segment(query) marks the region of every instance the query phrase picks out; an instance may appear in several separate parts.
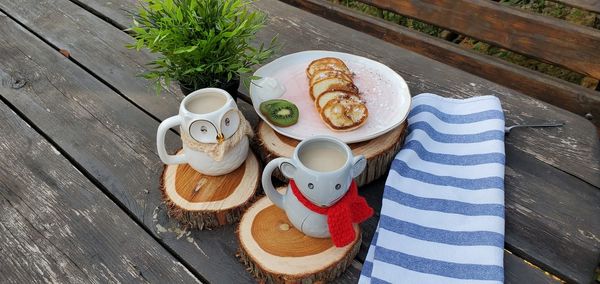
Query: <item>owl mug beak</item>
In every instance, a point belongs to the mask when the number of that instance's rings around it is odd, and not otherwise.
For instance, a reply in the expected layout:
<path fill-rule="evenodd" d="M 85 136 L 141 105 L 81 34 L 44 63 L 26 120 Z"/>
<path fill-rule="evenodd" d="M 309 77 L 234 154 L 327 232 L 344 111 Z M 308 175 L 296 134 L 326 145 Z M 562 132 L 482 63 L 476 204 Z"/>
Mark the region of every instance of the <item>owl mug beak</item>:
<path fill-rule="evenodd" d="M 221 133 L 219 133 L 216 137 L 218 145 L 219 144 L 221 144 L 224 140 L 224 135 Z"/>

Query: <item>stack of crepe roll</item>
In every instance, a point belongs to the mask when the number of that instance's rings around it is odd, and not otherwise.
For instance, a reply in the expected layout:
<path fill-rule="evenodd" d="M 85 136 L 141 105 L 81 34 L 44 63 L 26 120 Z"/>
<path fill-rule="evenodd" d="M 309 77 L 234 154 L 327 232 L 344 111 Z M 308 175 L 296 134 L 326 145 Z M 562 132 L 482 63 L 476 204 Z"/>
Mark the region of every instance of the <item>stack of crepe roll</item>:
<path fill-rule="evenodd" d="M 321 118 L 329 128 L 335 131 L 348 131 L 356 129 L 360 127 L 365 123 L 368 116 L 368 111 L 363 99 L 362 101 L 358 89 L 353 82 L 353 75 L 343 61 L 337 58 L 325 57 L 311 62 L 306 70 L 309 81 L 309 91 L 311 98 L 315 101 L 315 106 Z"/>

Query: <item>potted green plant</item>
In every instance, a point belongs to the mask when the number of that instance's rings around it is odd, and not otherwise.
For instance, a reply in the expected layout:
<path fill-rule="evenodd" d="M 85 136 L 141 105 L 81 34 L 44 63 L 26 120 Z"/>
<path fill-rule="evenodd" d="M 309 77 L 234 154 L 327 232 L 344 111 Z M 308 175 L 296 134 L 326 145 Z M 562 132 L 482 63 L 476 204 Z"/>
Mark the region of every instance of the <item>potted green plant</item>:
<path fill-rule="evenodd" d="M 140 50 L 145 47 L 153 53 L 160 53 L 161 56 L 149 63 L 151 70 L 143 75 L 146 79 L 155 80 L 157 91 L 161 90 L 161 81 L 168 85 L 172 80 L 178 81 L 182 91 L 186 95 L 195 90 L 207 87 L 223 88 L 236 98 L 241 75 L 251 72 L 250 66 L 263 62 L 273 55 L 276 39 L 272 39 L 267 47 L 263 44 L 254 48 L 250 43 L 255 37 L 256 32 L 266 25 L 266 15 L 260 11 L 248 9 L 250 2 L 243 0 L 143 0 L 138 13 L 134 15 L 133 26 L 129 29 L 137 41 L 128 47 Z"/>

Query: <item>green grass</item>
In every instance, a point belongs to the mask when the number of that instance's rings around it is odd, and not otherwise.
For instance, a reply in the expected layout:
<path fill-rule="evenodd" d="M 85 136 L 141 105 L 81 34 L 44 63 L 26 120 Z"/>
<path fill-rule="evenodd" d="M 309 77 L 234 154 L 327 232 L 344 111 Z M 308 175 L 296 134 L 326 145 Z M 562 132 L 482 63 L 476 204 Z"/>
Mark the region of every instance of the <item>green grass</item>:
<path fill-rule="evenodd" d="M 473 50 L 480 53 L 490 55 L 518 65 L 574 83 L 583 85 L 591 88 L 595 87 L 598 81 L 556 65 L 546 63 L 536 59 L 470 38 L 465 36 L 460 35 L 454 38 L 454 42 L 464 48 Z M 499 2 L 505 5 L 514 7 L 535 13 L 556 18 L 577 24 L 594 28 L 600 29 L 600 22 L 594 13 L 588 12 L 580 9 L 568 7 L 562 4 L 543 0 L 500 0 Z M 361 3 L 355 0 L 330 0 L 332 1 L 380 18 L 390 21 L 409 28 L 433 36 L 442 37 L 445 29 L 410 18 L 392 12 L 384 11 L 375 7 Z"/>

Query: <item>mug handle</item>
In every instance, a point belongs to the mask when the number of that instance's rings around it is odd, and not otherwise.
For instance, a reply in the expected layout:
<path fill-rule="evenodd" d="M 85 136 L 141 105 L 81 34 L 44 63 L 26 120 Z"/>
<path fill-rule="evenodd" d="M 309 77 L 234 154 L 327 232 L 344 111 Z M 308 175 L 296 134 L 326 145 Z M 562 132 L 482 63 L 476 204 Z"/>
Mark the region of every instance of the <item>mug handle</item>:
<path fill-rule="evenodd" d="M 278 207 L 285 210 L 283 203 L 284 195 L 278 192 L 274 187 L 272 183 L 271 177 L 273 172 L 276 168 L 280 168 L 282 163 L 288 163 L 292 164 L 291 160 L 287 158 L 276 158 L 269 162 L 265 167 L 262 174 L 262 185 L 265 192 L 269 199 Z M 293 177 L 285 176 L 291 178 Z"/>
<path fill-rule="evenodd" d="M 186 157 L 184 152 L 178 155 L 170 155 L 167 153 L 164 141 L 165 141 L 166 132 L 171 128 L 180 125 L 182 121 L 181 117 L 178 115 L 169 118 L 160 123 L 157 133 L 157 148 L 159 156 L 163 163 L 168 164 L 182 164 L 187 162 Z"/>
<path fill-rule="evenodd" d="M 353 161 L 352 173 L 352 177 L 355 178 L 359 176 L 365 169 L 367 164 L 367 160 L 366 159 L 363 155 L 358 155 L 360 156 L 354 156 Z"/>

